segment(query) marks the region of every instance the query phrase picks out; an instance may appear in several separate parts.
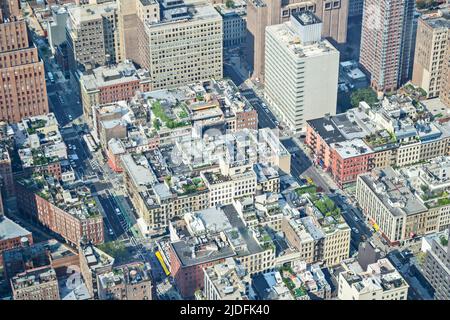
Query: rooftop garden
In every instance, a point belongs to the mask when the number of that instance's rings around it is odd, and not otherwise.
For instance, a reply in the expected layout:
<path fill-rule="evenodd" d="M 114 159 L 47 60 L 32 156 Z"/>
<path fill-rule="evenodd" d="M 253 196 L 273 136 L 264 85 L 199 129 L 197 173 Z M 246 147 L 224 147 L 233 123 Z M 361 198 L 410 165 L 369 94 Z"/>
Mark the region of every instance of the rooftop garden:
<path fill-rule="evenodd" d="M 450 204 L 450 199 L 449 194 L 446 190 L 432 191 L 425 185 L 421 185 L 421 192 L 420 196 L 421 198 L 425 203 L 428 208 L 432 208 L 436 207 L 445 206 Z"/>
<path fill-rule="evenodd" d="M 333 200 L 331 200 L 328 196 L 324 195 L 323 197 L 313 202 L 315 207 L 322 213 L 325 217 L 332 216 L 336 218 L 340 216 L 341 212 L 339 208 L 336 205 Z"/>
<path fill-rule="evenodd" d="M 28 134 L 33 134 L 37 132 L 37 128 L 38 129 L 45 127 L 47 123 L 47 121 L 43 119 L 37 119 L 37 120 L 29 122 L 30 126 L 27 130 Z"/>
<path fill-rule="evenodd" d="M 317 186 L 313 184 L 309 185 L 307 185 L 296 189 L 295 191 L 298 195 L 309 194 L 316 194 L 317 192 Z"/>
<path fill-rule="evenodd" d="M 307 295 L 307 291 L 303 284 L 297 284 L 292 280 L 296 278 L 296 276 L 293 271 L 290 267 L 282 267 L 280 270 L 284 284 L 289 290 L 292 295 L 297 299 L 306 295 Z"/>
<path fill-rule="evenodd" d="M 33 149 L 32 148 L 31 153 L 32 151 L 33 165 L 37 166 L 46 165 L 53 162 L 57 160 L 57 158 L 55 157 L 46 157 L 44 153 L 39 149 Z"/>
<path fill-rule="evenodd" d="M 182 191 L 181 194 L 189 194 L 205 190 L 206 188 L 204 181 L 201 178 L 197 177 L 190 180 L 188 180 L 184 183 L 181 186 Z"/>
<path fill-rule="evenodd" d="M 377 132 L 377 133 L 366 136 L 365 141 L 368 144 L 373 147 L 379 146 L 383 145 L 397 142 L 397 139 L 394 133 L 383 130 L 384 131 Z"/>
<path fill-rule="evenodd" d="M 159 101 L 154 101 L 152 105 L 151 109 L 154 115 L 157 119 L 153 119 L 153 124 L 154 128 L 158 130 L 161 128 L 161 124 L 164 124 L 167 128 L 172 129 L 189 125 L 190 123 L 188 120 L 182 121 L 177 120 L 176 117 L 171 117 L 165 112 L 164 108 Z M 187 111 L 184 109 L 180 111 L 179 116 L 184 119 L 188 117 Z"/>

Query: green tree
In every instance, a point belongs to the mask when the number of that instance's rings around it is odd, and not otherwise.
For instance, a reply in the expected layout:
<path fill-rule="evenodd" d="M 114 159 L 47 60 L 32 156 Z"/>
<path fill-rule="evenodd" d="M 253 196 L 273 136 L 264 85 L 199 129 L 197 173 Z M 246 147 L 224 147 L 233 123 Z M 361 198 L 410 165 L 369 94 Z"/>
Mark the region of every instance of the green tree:
<path fill-rule="evenodd" d="M 360 102 L 364 101 L 370 105 L 371 106 L 378 102 L 377 93 L 370 88 L 363 88 L 355 91 L 351 94 L 351 104 L 354 108 L 358 107 Z"/>
<path fill-rule="evenodd" d="M 234 1 L 232 0 L 227 0 L 226 3 L 226 7 L 229 8 L 233 8 L 234 6 Z"/>

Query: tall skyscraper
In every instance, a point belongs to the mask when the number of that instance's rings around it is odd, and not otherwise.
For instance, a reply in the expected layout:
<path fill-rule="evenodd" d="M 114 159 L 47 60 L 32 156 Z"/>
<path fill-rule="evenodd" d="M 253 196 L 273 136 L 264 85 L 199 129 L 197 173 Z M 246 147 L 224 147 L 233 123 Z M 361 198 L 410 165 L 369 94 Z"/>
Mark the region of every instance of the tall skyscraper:
<path fill-rule="evenodd" d="M 450 19 L 443 16 L 442 12 L 424 15 L 419 19 L 418 24 L 412 81 L 414 85 L 419 86 L 427 92 L 427 98 L 433 98 L 441 96 L 445 90 L 444 86 L 446 75 L 448 71 L 445 67 L 449 62 L 450 57 L 448 48 L 450 45 Z"/>
<path fill-rule="evenodd" d="M 372 87 L 379 92 L 391 92 L 396 90 L 410 78 L 411 70 L 412 58 L 414 50 L 414 38 L 415 34 L 414 17 L 415 0 L 366 0 L 364 4 L 363 20 L 360 55 L 360 64 L 370 77 Z"/>
<path fill-rule="evenodd" d="M 144 31 L 144 21 L 147 20 L 156 22 L 160 20 L 160 7 L 157 0 L 118 0 L 118 24 L 121 47 L 122 52 L 121 53 L 122 59 L 128 59 L 140 65 L 143 63 L 141 57 L 143 51 L 145 52 L 143 46 L 145 46 L 148 39 Z"/>
<path fill-rule="evenodd" d="M 4 0 L 0 1 L 0 10 L 2 11 L 2 15 L 5 17 L 15 17 L 20 16 L 20 11 L 19 0 Z"/>
<path fill-rule="evenodd" d="M 30 44 L 28 36 L 26 22 L 18 16 L 11 14 L 16 14 L 20 15 L 16 1 L 3 1 L 0 10 L 0 120 L 12 122 L 18 122 L 24 117 L 39 115 L 48 113 L 48 105 L 46 87 L 44 66 L 42 61 L 38 58 L 38 51 L 36 47 Z"/>
<path fill-rule="evenodd" d="M 349 0 L 279 0 L 251 0 L 247 2 L 247 27 L 248 31 L 247 35 L 246 54 L 248 62 L 252 69 L 252 77 L 264 83 L 265 65 L 264 61 L 265 47 L 265 31 L 267 26 L 276 25 L 288 21 L 291 15 L 295 13 L 307 11 L 313 12 L 322 22 L 322 36 L 331 38 L 338 43 L 345 43 L 347 39 L 347 25 Z"/>
<path fill-rule="evenodd" d="M 312 12 L 294 13 L 288 22 L 266 28 L 266 53 L 265 57 L 266 69 L 265 96 L 273 109 L 290 128 L 295 131 L 300 131 L 304 129 L 307 120 L 322 117 L 326 114 L 334 115 L 336 111 L 339 62 L 339 53 L 328 41 L 321 39 L 322 23 Z"/>
<path fill-rule="evenodd" d="M 101 4 L 91 4 L 71 7 L 68 11 L 69 15 L 66 30 L 67 36 L 66 36 L 69 49 L 70 57 L 69 61 L 72 69 L 76 68 L 87 69 L 93 68 L 111 63 L 115 63 L 121 60 L 121 52 L 118 28 L 117 2 L 106 2 Z"/>
<path fill-rule="evenodd" d="M 140 53 L 141 66 L 149 70 L 153 85 L 153 89 L 173 88 L 200 81 L 205 81 L 212 78 L 220 80 L 223 76 L 223 36 L 222 17 L 210 3 L 193 0 L 164 0 L 160 2 L 161 8 L 161 17 L 158 21 L 150 19 L 145 19 L 143 32 L 139 31 L 140 40 L 138 40 Z"/>

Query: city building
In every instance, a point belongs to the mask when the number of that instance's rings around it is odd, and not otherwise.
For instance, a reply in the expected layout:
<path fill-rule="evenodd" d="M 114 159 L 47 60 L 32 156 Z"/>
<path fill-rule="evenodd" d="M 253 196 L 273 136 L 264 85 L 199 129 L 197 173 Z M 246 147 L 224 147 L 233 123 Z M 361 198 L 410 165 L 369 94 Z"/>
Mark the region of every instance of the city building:
<path fill-rule="evenodd" d="M 384 168 L 390 166 L 403 167 L 432 159 L 439 156 L 446 156 L 449 152 L 448 144 L 450 137 L 450 128 L 447 122 L 442 122 L 427 109 L 425 105 L 407 96 L 401 95 L 392 95 L 371 106 L 364 102 L 360 103 L 358 108 L 350 109 L 344 113 L 333 116 L 328 116 L 307 121 L 307 126 L 305 143 L 312 150 L 314 162 L 330 173 L 339 186 L 355 183 L 357 175 L 377 168 Z"/>
<path fill-rule="evenodd" d="M 187 0 L 182 3 L 178 1 L 169 0 L 160 2 L 161 18 L 157 21 L 149 19 L 144 20 L 144 28 L 142 32 L 142 38 L 138 43 L 141 54 L 141 65 L 149 70 L 154 89 L 174 88 L 196 82 L 212 79 L 220 80 L 223 76 L 223 32 L 222 17 L 211 4 Z"/>
<path fill-rule="evenodd" d="M 282 223 L 282 230 L 287 240 L 300 254 L 300 259 L 308 263 L 315 263 L 320 262 L 327 266 L 333 266 L 338 264 L 343 260 L 349 258 L 350 248 L 350 242 L 351 230 L 341 215 L 339 210 L 331 199 L 326 196 L 319 197 L 315 196 L 315 202 L 310 201 L 306 208 L 307 216 L 285 216 Z"/>
<path fill-rule="evenodd" d="M 159 2 L 155 0 L 117 0 L 118 10 L 118 24 L 120 41 L 121 45 L 120 47 L 122 51 L 121 54 L 122 59 L 127 59 L 132 61 L 139 65 L 143 65 L 142 47 L 140 47 L 140 42 L 144 43 L 149 40 L 144 33 L 144 20 L 150 20 L 156 22 L 161 20 L 160 12 L 161 13 Z"/>
<path fill-rule="evenodd" d="M 288 288 L 283 279 L 279 271 L 273 271 L 254 275 L 252 278 L 250 290 L 249 294 L 252 300 L 294 300 L 294 296 Z M 303 299 L 307 298 L 307 294 Z"/>
<path fill-rule="evenodd" d="M 338 287 L 338 299 L 343 300 L 407 300 L 409 286 L 401 275 L 389 261 L 388 259 L 383 258 L 372 264 L 368 264 L 367 271 L 363 271 L 356 263 L 351 264 L 344 260 L 341 265 L 346 270 L 339 274 Z"/>
<path fill-rule="evenodd" d="M 15 122 L 21 121 L 25 117 L 33 116 L 48 113 L 49 108 L 47 98 L 44 64 L 38 57 L 38 51 L 36 47 L 30 44 L 27 28 L 25 20 L 13 16 L 3 15 L 0 20 L 0 120 Z M 13 9 L 12 13 L 17 10 Z"/>
<path fill-rule="evenodd" d="M 112 103 L 122 100 L 129 101 L 139 92 L 146 92 L 151 90 L 152 86 L 150 77 L 148 71 L 144 69 L 137 69 L 132 62 L 125 62 L 115 65 L 107 66 L 103 66 L 96 68 L 91 72 L 83 74 L 80 78 L 80 83 L 81 97 L 83 108 L 83 114 L 89 125 L 93 126 L 92 117 L 92 108 L 96 106 Z"/>
<path fill-rule="evenodd" d="M 12 125 L 16 147 L 21 163 L 23 175 L 29 175 L 35 173 L 49 175 L 61 181 L 63 171 L 69 171 L 73 171 L 68 161 L 68 150 L 59 130 L 59 125 L 54 113 L 49 114 L 25 118 L 19 123 Z"/>
<path fill-rule="evenodd" d="M 67 277 L 73 268 L 79 266 L 79 259 L 77 251 L 70 247 L 54 239 L 33 243 L 28 236 L 21 239 L 21 245 L 3 252 L 4 266 L 5 276 L 10 279 L 16 275 L 36 268 L 46 267 L 51 267 L 55 272 L 58 277 Z"/>
<path fill-rule="evenodd" d="M 329 114 L 334 115 L 336 111 L 337 91 L 339 68 L 339 53 L 328 41 L 321 38 L 322 23 L 312 12 L 292 13 L 290 20 L 282 24 L 267 27 L 266 31 L 265 76 L 265 88 L 264 95 L 272 109 L 287 125 L 292 131 L 301 131 L 305 129 L 307 120 L 314 119 Z"/>
<path fill-rule="evenodd" d="M 100 300 L 151 300 L 152 296 L 152 287 L 150 273 L 146 266 L 142 262 L 137 262 L 119 266 L 112 267 L 112 271 L 98 275 L 97 274 L 98 294 Z"/>
<path fill-rule="evenodd" d="M 11 162 L 10 151 L 8 145 L 0 144 L 0 165 L 1 187 L 1 193 L 2 199 L 6 201 L 8 199 L 15 196 L 15 186 Z"/>
<path fill-rule="evenodd" d="M 8 218 L 4 216 L 3 205 L 2 206 L 0 214 L 0 266 L 4 265 L 3 264 L 3 257 L 2 252 L 21 246 L 25 240 L 32 244 L 33 240 L 32 233 L 25 229 Z"/>
<path fill-rule="evenodd" d="M 113 258 L 90 243 L 81 243 L 79 247 L 79 261 L 80 271 L 86 285 L 89 295 L 95 299 L 99 299 L 99 289 L 98 276 L 112 271 L 115 259 Z"/>
<path fill-rule="evenodd" d="M 393 92 L 410 79 L 414 53 L 415 24 L 416 24 L 414 12 L 415 4 L 415 0 L 384 0 L 380 1 L 376 0 L 365 0 L 364 4 L 362 28 L 360 56 L 360 64 L 370 78 L 371 85 L 377 92 Z"/>
<path fill-rule="evenodd" d="M 0 12 L 1 10 L 3 16 L 5 17 L 9 17 L 11 16 L 16 17 L 20 16 L 20 4 L 18 0 L 5 0 L 1 2 L 0 7 Z"/>
<path fill-rule="evenodd" d="M 349 0 L 348 16 L 349 18 L 361 16 L 363 15 L 364 3 L 365 0 Z"/>
<path fill-rule="evenodd" d="M 245 269 L 241 266 L 232 258 L 226 258 L 223 263 L 216 264 L 203 269 L 204 273 L 204 287 L 203 291 L 205 300 L 248 300 L 247 293 L 250 278 L 246 277 Z"/>
<path fill-rule="evenodd" d="M 203 289 L 205 282 L 203 269 L 225 261 L 225 259 L 234 257 L 239 264 L 251 275 L 274 268 L 275 248 L 271 238 L 265 229 L 261 227 L 247 229 L 232 204 L 218 208 L 210 208 L 200 211 L 185 214 L 183 219 L 174 219 L 169 227 L 171 239 L 169 251 L 170 269 L 181 295 L 185 297 L 193 297 L 196 289 Z"/>
<path fill-rule="evenodd" d="M 394 171 L 390 166 L 384 169 L 374 170 L 370 173 L 359 176 L 356 185 L 356 199 L 362 210 L 376 230 L 379 230 L 390 243 L 401 243 L 412 238 L 437 232 L 448 227 L 450 222 L 449 217 L 450 204 L 447 196 L 444 192 L 446 181 L 445 175 L 440 177 L 445 181 L 440 180 L 433 175 L 442 170 L 440 163 L 431 163 L 426 166 L 400 170 L 404 174 Z M 444 164 L 448 167 L 448 158 Z M 438 162 L 443 160 L 438 158 Z"/>
<path fill-rule="evenodd" d="M 53 268 L 47 267 L 40 267 L 42 268 L 37 268 L 20 273 L 10 279 L 13 297 L 14 300 L 60 300 L 59 289 L 56 274 Z"/>
<path fill-rule="evenodd" d="M 47 38 L 51 49 L 54 54 L 58 48 L 57 47 L 66 42 L 66 24 L 68 17 L 68 13 L 67 6 L 60 6 L 56 5 L 50 7 L 51 13 L 53 18 L 47 21 L 47 34 L 48 32 Z"/>
<path fill-rule="evenodd" d="M 434 298 L 437 300 L 446 300 L 450 299 L 450 258 L 449 229 L 441 232 L 422 238 L 422 252 L 425 252 L 425 260 L 423 268 L 423 274 L 434 290 Z"/>
<path fill-rule="evenodd" d="M 62 185 L 59 180 L 54 179 L 53 177 L 37 174 L 28 178 L 23 178 L 16 181 L 18 209 L 25 215 L 37 221 L 42 225 L 61 236 L 66 241 L 74 246 L 78 246 L 83 239 L 98 244 L 103 243 L 104 239 L 102 209 L 100 204 L 98 204 L 87 186 L 78 186 L 75 184 Z"/>
<path fill-rule="evenodd" d="M 245 42 L 247 33 L 246 18 L 246 5 L 245 1 L 240 0 L 238 1 L 234 1 L 232 6 L 228 7 L 226 4 L 220 3 L 214 6 L 219 13 L 222 17 L 223 23 L 223 44 L 224 48 L 235 47 L 242 45 Z"/>
<path fill-rule="evenodd" d="M 250 67 L 251 65 L 252 78 L 256 79 L 262 82 L 265 82 L 265 55 L 266 27 L 280 24 L 289 20 L 292 13 L 301 13 L 307 11 L 313 12 L 323 23 L 322 34 L 324 38 L 330 37 L 338 43 L 345 43 L 347 39 L 347 30 L 348 10 L 349 0 L 343 0 L 334 1 L 324 0 L 314 0 L 310 1 L 300 0 L 281 1 L 267 0 L 255 0 L 247 2 L 247 25 L 246 56 Z"/>
<path fill-rule="evenodd" d="M 106 2 L 99 4 L 90 4 L 78 6 L 73 6 L 68 8 L 68 15 L 66 29 L 66 35 L 69 53 L 69 63 L 72 70 L 80 69 L 83 70 L 89 70 L 104 65 L 121 61 L 121 51 L 117 23 L 118 25 L 117 2 Z"/>
<path fill-rule="evenodd" d="M 447 74 L 443 73 L 449 71 L 445 67 L 450 59 L 448 47 L 450 44 L 450 19 L 441 12 L 432 14 L 424 14 L 419 18 L 418 23 L 414 64 L 412 79 L 413 84 L 425 90 L 427 94 L 427 98 L 433 98 L 441 96 L 445 89 L 443 85 Z"/>

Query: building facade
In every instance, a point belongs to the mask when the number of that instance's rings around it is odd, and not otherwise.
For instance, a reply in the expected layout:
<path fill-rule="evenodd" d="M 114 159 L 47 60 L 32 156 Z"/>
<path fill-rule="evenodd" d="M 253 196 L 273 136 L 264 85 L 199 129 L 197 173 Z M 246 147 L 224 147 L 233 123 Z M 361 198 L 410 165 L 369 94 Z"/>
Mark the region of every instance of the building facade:
<path fill-rule="evenodd" d="M 272 108 L 288 126 L 292 131 L 303 131 L 306 127 L 306 121 L 312 119 L 336 113 L 337 89 L 339 66 L 339 52 L 327 41 L 321 39 L 321 31 L 323 23 L 311 13 L 307 12 L 299 14 L 292 14 L 290 21 L 280 25 L 271 26 L 266 28 L 265 81 L 265 97 Z"/>
<path fill-rule="evenodd" d="M 114 2 L 107 2 L 102 4 L 93 4 L 70 7 L 68 10 L 68 19 L 66 29 L 66 35 L 69 53 L 69 62 L 72 69 L 91 69 L 111 63 L 115 63 L 121 60 L 120 40 L 118 30 L 118 26 L 117 4 Z"/>
<path fill-rule="evenodd" d="M 425 90 L 427 94 L 427 98 L 433 98 L 441 96 L 445 89 L 444 86 L 447 69 L 443 68 L 450 61 L 448 46 L 450 46 L 450 20 L 438 14 L 432 15 L 424 15 L 418 20 L 418 24 L 412 81 L 413 84 L 420 87 Z"/>
<path fill-rule="evenodd" d="M 43 62 L 39 59 L 37 48 L 29 44 L 28 33 L 25 20 L 18 19 L 13 16 L 3 16 L 3 19 L 0 18 L 0 119 L 12 122 L 18 122 L 24 117 L 49 113 L 45 77 L 45 72 Z"/>
<path fill-rule="evenodd" d="M 138 45 L 141 51 L 141 65 L 149 70 L 154 89 L 174 88 L 200 81 L 212 79 L 220 80 L 223 76 L 223 32 L 222 17 L 210 4 L 190 2 L 186 1 L 182 7 L 174 8 L 180 5 L 165 1 L 162 8 L 163 15 L 161 21 L 144 20 L 143 38 Z"/>
<path fill-rule="evenodd" d="M 346 43 L 347 31 L 348 10 L 349 0 L 332 1 L 328 0 L 315 0 L 311 1 L 297 0 L 285 0 L 281 1 L 273 0 L 256 0 L 247 2 L 247 27 L 246 54 L 249 66 L 251 67 L 252 77 L 262 82 L 265 82 L 265 55 L 266 27 L 279 24 L 288 21 L 292 13 L 299 13 L 307 11 L 313 12 L 323 23 L 322 36 L 331 38 L 338 43 Z"/>
<path fill-rule="evenodd" d="M 409 0 L 405 1 L 399 0 L 392 1 L 388 0 L 379 1 L 377 0 L 366 0 L 364 4 L 363 23 L 362 30 L 360 56 L 360 65 L 370 77 L 371 85 L 377 92 L 393 92 L 403 84 L 410 78 L 410 72 L 414 50 L 414 14 L 415 0 Z"/>
<path fill-rule="evenodd" d="M 438 234 L 428 237 L 422 239 L 422 249 L 425 253 L 424 272 L 424 276 L 435 290 L 434 297 L 437 300 L 446 300 L 450 299 L 450 245 L 448 241 L 450 232 L 447 230 Z"/>

